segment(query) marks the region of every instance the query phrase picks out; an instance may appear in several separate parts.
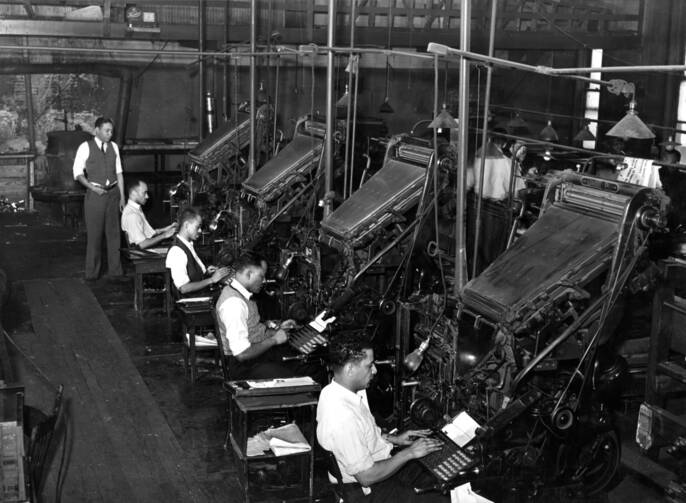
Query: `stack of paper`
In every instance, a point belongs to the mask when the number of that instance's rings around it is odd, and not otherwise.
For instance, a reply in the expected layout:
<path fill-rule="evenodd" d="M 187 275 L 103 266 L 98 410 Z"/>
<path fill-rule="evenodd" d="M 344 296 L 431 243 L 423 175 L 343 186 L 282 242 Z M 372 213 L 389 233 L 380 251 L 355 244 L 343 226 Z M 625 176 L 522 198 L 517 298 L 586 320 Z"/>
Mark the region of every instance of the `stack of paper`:
<path fill-rule="evenodd" d="M 266 437 L 265 432 L 260 432 L 252 437 L 248 438 L 246 448 L 246 456 L 251 457 L 263 455 L 270 449 L 269 441 Z"/>
<path fill-rule="evenodd" d="M 291 454 L 301 453 L 309 451 L 311 448 L 298 426 L 294 423 L 292 423 L 281 427 L 267 430 L 265 434 L 269 441 L 269 446 L 276 456 L 283 456 Z"/>
<path fill-rule="evenodd" d="M 211 334 L 207 334 L 207 336 L 195 335 L 195 347 L 217 347 L 217 341 L 215 337 Z M 186 332 L 186 344 L 189 345 L 190 343 L 190 335 Z"/>
<path fill-rule="evenodd" d="M 278 378 L 270 380 L 250 380 L 246 381 L 249 386 L 256 389 L 261 388 L 288 387 L 291 386 L 303 386 L 315 384 L 315 380 L 308 376 L 302 377 Z"/>

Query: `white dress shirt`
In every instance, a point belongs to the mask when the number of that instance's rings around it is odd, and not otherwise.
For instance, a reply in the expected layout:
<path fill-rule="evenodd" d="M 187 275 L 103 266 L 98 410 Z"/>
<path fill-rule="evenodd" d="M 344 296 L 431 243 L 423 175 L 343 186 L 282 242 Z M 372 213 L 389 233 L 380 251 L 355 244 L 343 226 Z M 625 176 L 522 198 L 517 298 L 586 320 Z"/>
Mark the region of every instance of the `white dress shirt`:
<path fill-rule="evenodd" d="M 354 393 L 333 380 L 322 389 L 317 406 L 317 438 L 323 448 L 334 453 L 340 469 L 344 483 L 356 482 L 354 475 L 372 467 L 375 462 L 388 459 L 393 445 L 382 437 L 381 432 L 369 408 L 365 389 Z M 365 493 L 369 493 L 369 488 L 362 488 Z"/>
<path fill-rule="evenodd" d="M 187 272 L 187 256 L 183 249 L 178 246 L 172 246 L 168 252 L 165 263 L 166 268 L 170 269 L 173 282 L 177 289 L 190 282 L 190 279 Z M 194 249 L 193 243 L 185 239 L 177 234 L 177 236 L 188 248 L 203 272 L 206 272 L 206 267 L 200 259 Z"/>
<path fill-rule="evenodd" d="M 86 162 L 90 154 L 90 150 L 88 142 L 87 140 L 79 145 L 75 157 L 73 167 L 73 177 L 75 181 L 79 175 L 84 175 Z M 115 165 L 115 171 L 117 175 L 123 173 L 118 147 L 115 142 L 111 141 L 106 145 L 105 149 L 109 146 L 113 147 L 116 158 Z M 103 142 L 98 138 L 94 136 L 94 141 L 99 148 L 102 148 Z M 115 181 L 113 180 L 106 180 L 107 185 Z"/>
<path fill-rule="evenodd" d="M 121 220 L 121 228 L 127 235 L 128 240 L 131 245 L 137 245 L 146 239 L 151 238 L 155 236 L 155 231 L 147 220 L 140 205 L 133 200 L 129 199 L 122 213 Z"/>
<path fill-rule="evenodd" d="M 249 312 L 247 303 L 236 297 L 229 297 L 217 306 L 217 315 L 223 324 L 226 331 L 229 349 L 234 356 L 240 354 L 251 346 L 249 339 L 248 322 Z M 246 300 L 250 300 L 252 293 L 247 290 L 234 278 L 229 285 L 240 293 Z M 230 338 L 227 334 L 231 334 Z"/>

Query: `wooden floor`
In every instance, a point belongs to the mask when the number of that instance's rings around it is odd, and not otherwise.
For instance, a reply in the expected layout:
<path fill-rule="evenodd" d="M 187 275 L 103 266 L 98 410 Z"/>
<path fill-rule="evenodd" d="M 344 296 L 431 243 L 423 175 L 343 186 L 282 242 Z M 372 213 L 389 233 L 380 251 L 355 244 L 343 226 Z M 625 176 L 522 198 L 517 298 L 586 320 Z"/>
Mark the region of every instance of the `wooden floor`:
<path fill-rule="evenodd" d="M 62 502 L 91 502 L 110 501 L 133 502 L 201 502 L 214 501 L 195 477 L 193 460 L 183 451 L 151 394 L 89 287 L 79 279 L 27 280 L 24 285 L 35 337 L 30 352 L 36 365 L 45 371 L 47 380 L 64 385 L 66 398 L 67 440 L 69 474 L 62 490 Z M 53 476 L 59 462 L 58 456 L 53 463 Z"/>

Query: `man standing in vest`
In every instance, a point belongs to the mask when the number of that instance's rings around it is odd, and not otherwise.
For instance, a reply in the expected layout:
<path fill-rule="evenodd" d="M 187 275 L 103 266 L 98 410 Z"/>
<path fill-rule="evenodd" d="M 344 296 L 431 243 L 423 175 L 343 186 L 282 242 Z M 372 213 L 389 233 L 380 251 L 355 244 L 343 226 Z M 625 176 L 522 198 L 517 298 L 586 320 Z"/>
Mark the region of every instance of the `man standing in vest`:
<path fill-rule="evenodd" d="M 293 319 L 267 325 L 261 321 L 257 305 L 252 296 L 260 291 L 265 278 L 267 262 L 255 253 L 247 252 L 237 258 L 232 265 L 235 271 L 235 275 L 231 283 L 224 288 L 217 302 L 217 314 L 220 336 L 223 342 L 229 375 L 232 380 L 249 379 L 264 379 L 293 376 L 293 372 L 280 363 L 281 352 L 269 350 L 286 342 L 288 338 L 286 331 L 296 327 Z"/>
<path fill-rule="evenodd" d="M 188 207 L 182 210 L 178 218 L 178 232 L 174 238 L 174 241 L 167 254 L 165 265 L 170 270 L 173 283 L 179 293 L 183 296 L 190 294 L 196 296 L 209 294 L 209 287 L 225 278 L 231 272 L 225 267 L 217 268 L 213 266 L 206 267 L 195 251 L 193 243 L 200 235 L 202 218 L 196 209 Z"/>
<path fill-rule="evenodd" d="M 121 277 L 123 273 L 120 258 L 120 244 L 119 213 L 125 205 L 124 185 L 121 161 L 117 145 L 111 141 L 113 130 L 113 120 L 101 117 L 95 120 L 94 138 L 81 144 L 76 152 L 73 168 L 73 177 L 87 189 L 84 201 L 84 216 L 87 234 L 87 244 L 85 270 L 85 280 L 94 280 L 100 277 L 102 256 L 101 250 L 103 234 L 106 236 L 108 275 L 112 277 Z"/>

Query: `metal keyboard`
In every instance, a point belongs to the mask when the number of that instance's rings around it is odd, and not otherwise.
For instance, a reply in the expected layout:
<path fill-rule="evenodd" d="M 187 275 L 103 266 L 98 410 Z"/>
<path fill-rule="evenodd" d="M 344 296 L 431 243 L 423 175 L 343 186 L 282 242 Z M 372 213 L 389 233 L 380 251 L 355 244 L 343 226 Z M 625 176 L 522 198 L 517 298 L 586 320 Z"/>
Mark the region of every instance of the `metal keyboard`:
<path fill-rule="evenodd" d="M 308 325 L 305 326 L 294 332 L 290 335 L 288 341 L 291 346 L 301 353 L 306 355 L 311 354 L 316 348 L 327 346 L 329 341 L 327 336 Z"/>
<path fill-rule="evenodd" d="M 477 461 L 461 448 L 442 431 L 436 430 L 433 435 L 443 442 L 441 450 L 436 451 L 418 460 L 423 465 L 435 476 L 442 481 L 448 481 L 454 478 L 473 466 Z"/>

